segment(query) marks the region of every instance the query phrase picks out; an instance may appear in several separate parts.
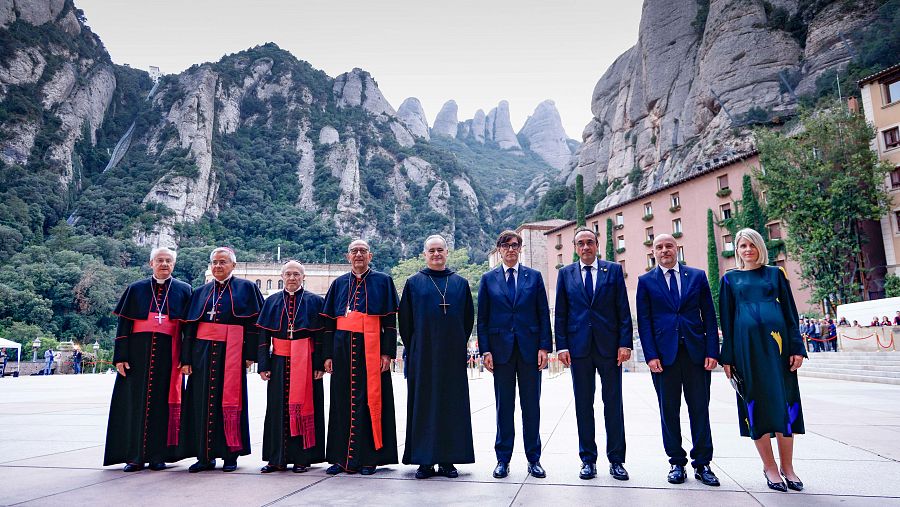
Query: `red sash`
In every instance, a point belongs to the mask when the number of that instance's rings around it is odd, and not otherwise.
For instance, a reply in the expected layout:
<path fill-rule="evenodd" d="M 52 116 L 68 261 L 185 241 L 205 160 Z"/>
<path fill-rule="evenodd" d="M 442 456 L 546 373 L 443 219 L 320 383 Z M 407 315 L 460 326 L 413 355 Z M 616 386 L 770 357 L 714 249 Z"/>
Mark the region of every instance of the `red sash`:
<path fill-rule="evenodd" d="M 151 311 L 146 320 L 133 320 L 132 332 L 137 333 L 141 332 L 167 335 L 172 338 L 171 355 L 171 368 L 169 382 L 168 404 L 169 412 L 167 430 L 167 446 L 178 445 L 181 414 L 181 404 L 183 377 L 180 366 L 180 359 L 181 341 L 179 333 L 180 326 L 179 322 L 170 320 L 167 316 L 161 322 L 155 318 L 159 314 Z"/>
<path fill-rule="evenodd" d="M 199 322 L 196 339 L 225 342 L 225 363 L 222 402 L 223 417 L 226 443 L 230 451 L 237 451 L 242 449 L 242 443 L 240 425 L 240 416 L 242 409 L 242 384 L 241 379 L 243 372 L 242 356 L 243 352 L 243 326 L 204 322 Z"/>
<path fill-rule="evenodd" d="M 313 396 L 312 367 L 312 348 L 311 338 L 290 340 L 273 338 L 273 351 L 276 355 L 290 358 L 290 370 L 288 404 L 291 437 L 302 435 L 304 439 L 304 448 L 310 448 L 315 446 L 315 416 Z"/>
<path fill-rule="evenodd" d="M 382 449 L 382 395 L 381 372 L 380 336 L 381 326 L 380 317 L 376 315 L 371 315 L 351 310 L 347 315 L 337 317 L 336 329 L 344 331 L 362 333 L 364 337 L 364 345 L 368 406 L 372 422 L 373 441 L 375 450 Z"/>

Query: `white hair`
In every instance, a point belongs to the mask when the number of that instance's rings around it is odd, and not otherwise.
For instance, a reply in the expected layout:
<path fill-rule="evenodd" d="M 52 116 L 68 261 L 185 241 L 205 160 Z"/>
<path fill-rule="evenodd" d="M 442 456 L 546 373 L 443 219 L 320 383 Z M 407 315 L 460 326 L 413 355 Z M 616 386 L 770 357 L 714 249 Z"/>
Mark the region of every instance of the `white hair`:
<path fill-rule="evenodd" d="M 227 253 L 231 262 L 236 263 L 236 256 L 234 252 L 231 248 L 225 247 L 217 247 L 211 252 L 210 257 L 210 262 L 212 262 L 215 256 L 220 253 Z"/>
<path fill-rule="evenodd" d="M 745 239 L 754 245 L 758 251 L 758 257 L 757 261 L 759 265 L 764 265 L 768 263 L 768 251 L 764 241 L 760 233 L 753 229 L 749 228 L 745 228 L 737 232 L 735 237 L 734 244 L 736 249 L 742 239 Z M 743 260 L 739 254 L 735 255 L 738 269 L 744 269 L 745 265 Z"/>
<path fill-rule="evenodd" d="M 149 260 L 152 262 L 158 255 L 163 253 L 168 254 L 172 257 L 174 263 L 177 259 L 177 253 L 175 250 L 168 247 L 156 247 L 151 250 Z"/>
<path fill-rule="evenodd" d="M 288 265 L 295 264 L 298 268 L 301 274 L 305 275 L 305 268 L 302 263 L 296 260 L 290 259 L 283 264 L 281 269 L 281 273 L 283 274 L 288 266 Z"/>
<path fill-rule="evenodd" d="M 429 242 L 433 241 L 438 240 L 442 242 L 445 250 L 449 249 L 447 242 L 443 236 L 438 234 L 434 234 L 427 237 L 423 244 L 423 251 L 427 251 L 428 247 L 427 246 Z"/>

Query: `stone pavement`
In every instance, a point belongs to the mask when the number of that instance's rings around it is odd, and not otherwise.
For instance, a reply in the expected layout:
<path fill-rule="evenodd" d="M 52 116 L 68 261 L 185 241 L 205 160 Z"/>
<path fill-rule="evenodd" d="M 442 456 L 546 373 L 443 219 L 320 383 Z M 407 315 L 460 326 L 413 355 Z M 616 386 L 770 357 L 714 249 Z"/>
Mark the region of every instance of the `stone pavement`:
<path fill-rule="evenodd" d="M 470 381 L 477 464 L 460 466 L 459 479 L 414 480 L 414 466 L 397 465 L 380 469 L 374 477 L 324 475 L 324 466 L 317 466 L 305 474 L 259 474 L 265 393 L 263 382 L 254 374 L 250 379 L 251 437 L 254 453 L 239 460 L 239 471 L 227 475 L 218 470 L 190 475 L 185 470 L 192 460 L 184 460 L 161 472 L 122 473 L 119 467 L 101 467 L 108 406 L 114 375 L 0 378 L 0 505 L 68 506 L 75 505 L 445 505 L 597 505 L 609 503 L 659 506 L 670 505 L 849 505 L 900 505 L 900 386 L 808 378 L 801 379 L 807 434 L 798 437 L 795 452 L 796 469 L 806 485 L 804 493 L 768 491 L 752 442 L 738 436 L 734 395 L 721 372 L 713 375 L 711 418 L 715 448 L 713 467 L 723 486 L 708 488 L 691 478 L 680 486 L 666 483 L 668 465 L 662 447 L 655 396 L 648 373 L 624 373 L 628 482 L 613 481 L 601 462 L 596 480 L 579 480 L 576 427 L 570 377 L 565 373 L 556 379 L 544 378 L 542 402 L 542 462 L 549 474 L 544 480 L 527 477 L 521 439 L 517 439 L 511 474 L 504 480 L 492 479 L 495 417 L 491 376 Z M 395 375 L 395 391 L 401 452 L 405 433 L 405 383 Z M 602 417 L 598 417 L 598 443 L 603 449 Z M 686 412 L 683 408 L 683 435 L 689 436 Z M 602 413 L 598 389 L 597 414 Z"/>

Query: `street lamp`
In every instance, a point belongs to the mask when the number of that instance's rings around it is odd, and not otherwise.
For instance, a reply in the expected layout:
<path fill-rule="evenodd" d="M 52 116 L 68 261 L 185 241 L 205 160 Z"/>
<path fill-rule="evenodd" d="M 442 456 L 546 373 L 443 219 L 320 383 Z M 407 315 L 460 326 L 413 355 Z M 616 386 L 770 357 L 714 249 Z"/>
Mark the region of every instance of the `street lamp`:
<path fill-rule="evenodd" d="M 41 345 L 41 341 L 40 338 L 36 338 L 32 344 L 33 350 L 33 357 L 32 362 L 37 362 L 37 354 L 38 350 Z"/>
<path fill-rule="evenodd" d="M 99 354 L 98 354 L 100 347 L 100 346 L 97 340 L 92 346 L 94 353 L 94 362 L 93 369 L 92 373 L 96 373 L 96 369 L 97 363 L 99 360 Z"/>

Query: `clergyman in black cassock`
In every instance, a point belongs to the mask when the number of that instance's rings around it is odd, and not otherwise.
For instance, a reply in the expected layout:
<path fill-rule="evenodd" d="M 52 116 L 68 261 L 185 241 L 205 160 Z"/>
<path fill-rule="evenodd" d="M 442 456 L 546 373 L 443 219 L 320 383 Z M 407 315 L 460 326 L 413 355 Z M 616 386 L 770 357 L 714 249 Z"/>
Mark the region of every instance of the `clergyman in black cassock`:
<path fill-rule="evenodd" d="M 407 356 L 407 424 L 403 463 L 420 465 L 416 478 L 427 478 L 434 475 L 433 464 L 439 464 L 438 474 L 451 478 L 458 477 L 458 471 L 453 464 L 474 463 L 471 415 L 466 369 L 467 361 L 467 344 L 474 325 L 474 309 L 470 286 L 467 280 L 445 267 L 448 251 L 446 241 L 440 236 L 430 236 L 425 243 L 425 258 L 428 266 L 408 279 L 401 297 L 399 315 L 399 328 Z"/>
<path fill-rule="evenodd" d="M 323 311 L 325 328 L 323 357 L 334 359 L 330 387 L 330 400 L 326 460 L 333 464 L 326 472 L 330 474 L 361 472 L 364 476 L 375 473 L 376 466 L 398 463 L 396 427 L 390 368 L 391 361 L 396 355 L 396 331 L 397 293 L 391 276 L 373 270 L 369 267 L 373 254 L 365 240 L 355 240 L 349 244 L 347 257 L 353 271 L 335 279 L 326 295 Z"/>
<path fill-rule="evenodd" d="M 267 463 L 260 471 L 264 473 L 285 470 L 288 463 L 292 463 L 294 472 L 301 473 L 306 471 L 310 464 L 323 462 L 325 458 L 325 437 L 323 375 L 325 370 L 321 342 L 323 328 L 320 315 L 324 302 L 323 298 L 307 291 L 301 286 L 305 270 L 298 261 L 288 261 L 283 265 L 281 276 L 285 283 L 283 290 L 267 298 L 260 313 L 257 325 L 260 329 L 258 353 L 258 370 L 262 379 L 268 381 L 262 456 Z"/>
<path fill-rule="evenodd" d="M 179 321 L 185 317 L 192 291 L 189 285 L 170 277 L 175 263 L 175 253 L 167 248 L 156 248 L 151 253 L 152 277 L 133 283 L 126 289 L 114 311 L 118 318 L 118 328 L 114 348 L 113 360 L 118 371 L 111 400 L 104 459 L 104 465 L 126 463 L 125 471 L 139 471 L 148 463 L 153 470 L 165 469 L 165 463 L 179 460 L 183 458 L 178 446 L 179 424 L 181 410 L 182 378 L 179 361 L 181 334 Z"/>
<path fill-rule="evenodd" d="M 218 247 L 211 255 L 211 270 L 215 279 L 194 291 L 185 324 L 182 358 L 183 371 L 189 375 L 183 403 L 182 432 L 186 453 L 199 459 L 188 471 L 197 472 L 215 468 L 215 459 L 221 456 L 224 460 L 223 472 L 235 471 L 237 456 L 250 454 L 246 375 L 245 366 L 255 361 L 257 356 L 258 329 L 255 324 L 263 302 L 262 294 L 253 282 L 231 276 L 236 263 L 233 250 Z"/>

